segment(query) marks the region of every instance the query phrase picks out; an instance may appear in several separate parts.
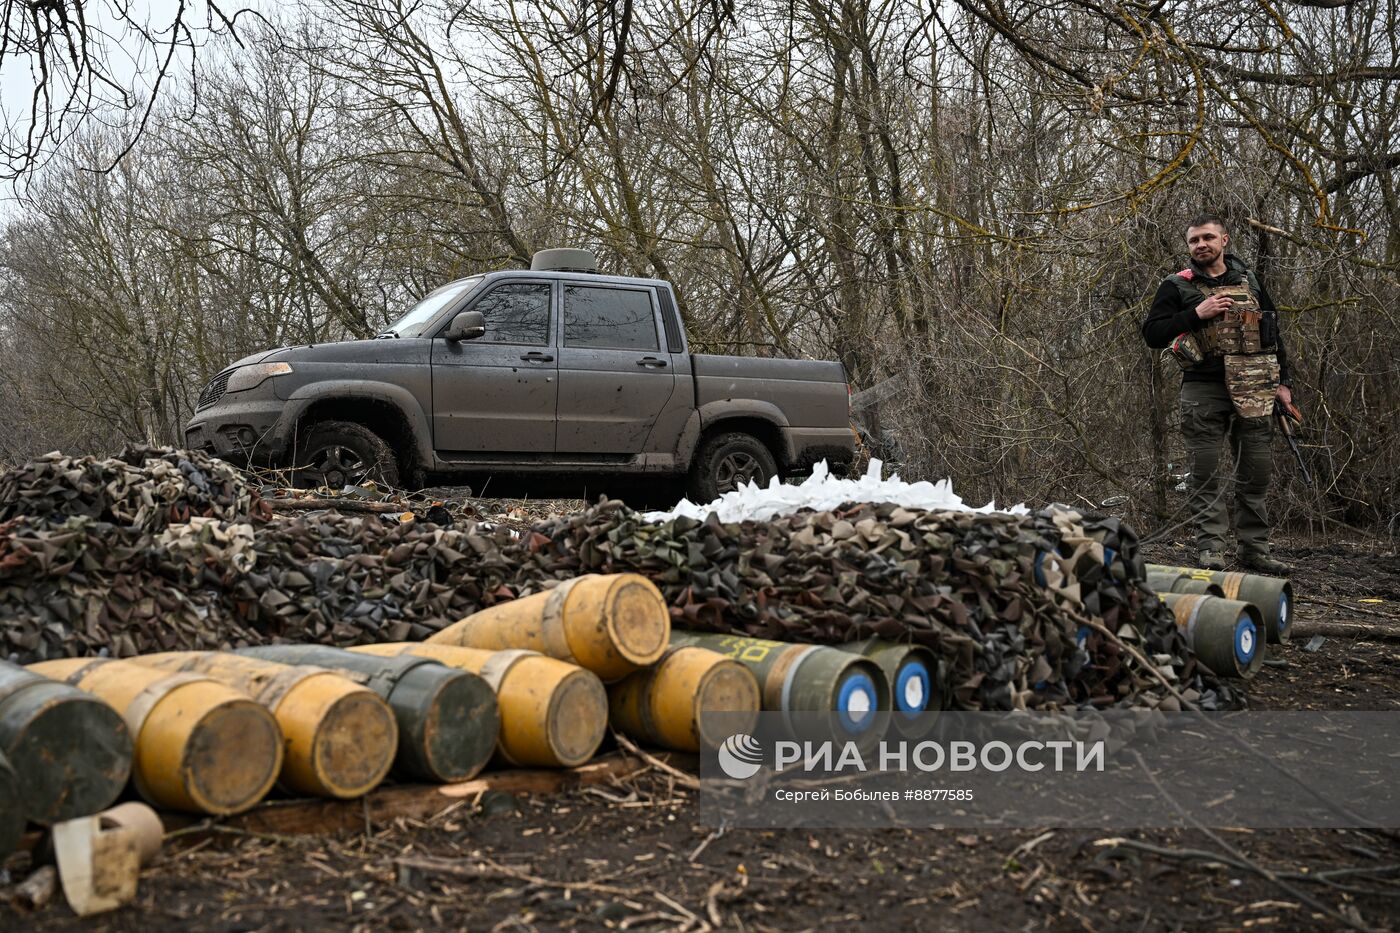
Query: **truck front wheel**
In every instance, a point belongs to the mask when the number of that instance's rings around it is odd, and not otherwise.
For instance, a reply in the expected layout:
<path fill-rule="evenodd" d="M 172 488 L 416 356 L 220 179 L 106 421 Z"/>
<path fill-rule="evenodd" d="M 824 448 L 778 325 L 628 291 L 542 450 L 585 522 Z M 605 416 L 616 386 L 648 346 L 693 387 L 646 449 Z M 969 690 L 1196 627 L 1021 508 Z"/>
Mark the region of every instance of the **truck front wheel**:
<path fill-rule="evenodd" d="M 703 442 L 692 464 L 688 492 L 692 500 L 700 504 L 711 502 L 723 494 L 737 489 L 752 481 L 763 488 L 778 471 L 773 455 L 759 439 L 740 431 L 714 435 Z"/>
<path fill-rule="evenodd" d="M 400 478 L 398 466 L 392 451 L 384 440 L 365 426 L 353 422 L 327 421 L 314 425 L 307 433 L 298 448 L 294 473 L 296 485 L 303 488 L 326 486 L 337 490 L 347 485 L 358 485 L 371 480 L 381 485 L 398 486 Z"/>

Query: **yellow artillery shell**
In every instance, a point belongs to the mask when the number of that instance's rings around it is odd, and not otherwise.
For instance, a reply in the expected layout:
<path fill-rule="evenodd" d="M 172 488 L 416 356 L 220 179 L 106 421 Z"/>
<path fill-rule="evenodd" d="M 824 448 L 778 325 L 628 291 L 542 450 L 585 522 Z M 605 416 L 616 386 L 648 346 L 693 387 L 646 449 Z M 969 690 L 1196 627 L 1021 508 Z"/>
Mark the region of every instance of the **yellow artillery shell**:
<path fill-rule="evenodd" d="M 670 628 L 670 614 L 664 599 L 654 584 L 637 573 L 607 575 L 585 575 L 563 583 L 553 589 L 485 609 L 463 619 L 428 638 L 427 642 L 490 650 L 527 649 L 592 670 L 607 684 L 657 661 L 666 649 Z"/>
<path fill-rule="evenodd" d="M 633 674 L 608 689 L 612 725 L 618 732 L 676 750 L 698 752 L 702 746 L 715 747 L 734 732 L 753 732 L 762 701 L 757 680 L 745 665 L 699 646 L 671 648 L 656 666 Z"/>
<path fill-rule="evenodd" d="M 393 763 L 398 741 L 397 723 L 387 703 L 368 688 L 331 671 L 318 667 L 290 665 L 228 653 L 191 651 L 147 655 L 131 659 L 137 663 L 170 671 L 186 671 L 206 675 L 245 693 L 274 713 L 285 738 L 286 750 L 280 781 L 288 790 L 309 795 L 346 799 L 365 795 L 383 780 Z"/>
<path fill-rule="evenodd" d="M 526 650 L 493 651 L 427 643 L 388 643 L 353 647 L 351 651 L 383 657 L 410 655 L 433 659 L 445 665 L 477 674 L 487 681 L 496 693 L 502 722 L 496 752 L 509 764 L 551 767 L 574 767 L 591 759 L 606 736 L 608 697 L 598 676 L 578 666 Z"/>
<path fill-rule="evenodd" d="M 789 724 L 796 724 L 792 714 L 805 725 L 818 723 L 823 732 L 830 726 L 830 737 L 840 740 L 850 739 L 875 744 L 889 726 L 890 690 L 887 679 L 877 664 L 867 658 L 825 646 L 784 643 L 748 637 L 676 630 L 671 633 L 671 645 L 703 647 L 733 659 L 745 666 L 755 677 L 759 686 L 763 711 L 788 713 Z"/>
<path fill-rule="evenodd" d="M 272 714 L 247 696 L 211 678 L 191 673 L 170 673 L 122 660 L 79 658 L 43 662 L 30 666 L 30 670 L 67 682 L 102 698 L 122 715 L 136 743 L 132 779 L 139 793 L 155 805 L 216 815 L 232 814 L 251 808 L 266 795 L 276 781 L 283 760 L 282 735 Z"/>

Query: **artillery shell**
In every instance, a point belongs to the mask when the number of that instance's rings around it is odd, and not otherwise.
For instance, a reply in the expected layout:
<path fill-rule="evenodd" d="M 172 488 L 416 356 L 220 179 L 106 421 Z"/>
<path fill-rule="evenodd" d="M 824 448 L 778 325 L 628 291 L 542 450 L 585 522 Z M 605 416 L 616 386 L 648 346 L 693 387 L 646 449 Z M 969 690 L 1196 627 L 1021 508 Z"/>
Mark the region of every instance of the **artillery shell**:
<path fill-rule="evenodd" d="M 0 753 L 0 862 L 19 845 L 27 821 L 20 795 L 20 785 L 18 776 L 3 753 Z"/>
<path fill-rule="evenodd" d="M 276 781 L 283 759 L 283 738 L 273 715 L 246 695 L 211 678 L 191 673 L 171 673 L 121 660 L 80 658 L 40 662 L 29 669 L 62 680 L 102 698 L 121 714 L 136 742 L 132 780 L 141 796 L 159 806 L 218 815 L 237 813 L 252 807 L 266 795 Z"/>
<path fill-rule="evenodd" d="M 631 672 L 656 662 L 666 649 L 671 619 L 665 600 L 655 585 L 638 573 L 586 575 L 565 582 L 549 590 L 479 611 L 429 637 L 427 642 L 490 650 L 528 649 L 593 670 L 605 683 L 615 682 Z"/>
<path fill-rule="evenodd" d="M 1251 678 L 1263 666 L 1264 650 L 1258 636 L 1263 625 L 1259 610 L 1253 604 L 1202 594 L 1160 594 L 1196 655 L 1219 676 Z"/>
<path fill-rule="evenodd" d="M 500 733 L 497 750 L 503 760 L 514 765 L 574 767 L 591 759 L 606 736 L 608 700 L 602 683 L 594 673 L 572 664 L 526 650 L 491 651 L 428 643 L 389 643 L 359 646 L 348 650 L 383 657 L 411 655 L 435 660 L 445 665 L 481 675 L 495 691 L 500 710 Z"/>
<path fill-rule="evenodd" d="M 734 732 L 752 732 L 762 702 L 755 675 L 741 663 L 701 647 L 679 647 L 669 649 L 657 665 L 628 676 L 608 689 L 611 722 L 616 731 L 669 748 L 695 752 L 702 747 L 715 747 Z M 723 728 L 714 721 L 716 714 L 725 714 Z"/>
<path fill-rule="evenodd" d="M 1289 641 L 1292 616 L 1293 589 L 1288 579 L 1239 572 L 1211 571 L 1196 568 L 1172 567 L 1150 564 L 1146 566 L 1149 572 L 1165 571 L 1190 575 L 1194 578 L 1208 580 L 1219 585 L 1225 598 L 1251 603 L 1258 608 L 1264 622 L 1269 644 Z"/>
<path fill-rule="evenodd" d="M 1210 595 L 1224 598 L 1224 592 L 1220 585 L 1209 579 L 1190 574 L 1164 571 L 1148 571 L 1147 576 L 1148 587 L 1160 594 L 1168 593 Z"/>
<path fill-rule="evenodd" d="M 937 659 L 930 650 L 921 646 L 894 643 L 873 638 L 839 646 L 839 650 L 863 656 L 875 662 L 885 676 L 891 691 L 893 711 L 891 717 L 891 727 L 909 737 L 928 732 L 942 707 L 936 681 Z"/>
<path fill-rule="evenodd" d="M 824 646 L 790 644 L 747 637 L 692 632 L 672 631 L 671 642 L 673 647 L 692 646 L 706 648 L 740 662 L 753 673 L 759 684 L 763 710 L 790 713 L 835 713 L 839 732 L 847 737 L 878 738 L 877 724 L 890 709 L 890 691 L 885 676 L 874 662 L 859 656 Z"/>
<path fill-rule="evenodd" d="M 280 780 L 285 787 L 297 793 L 345 799 L 365 795 L 383 780 L 393 763 L 398 743 L 398 729 L 394 715 L 386 702 L 370 689 L 324 668 L 288 665 L 229 652 L 167 652 L 133 658 L 133 662 L 170 671 L 185 671 L 203 674 L 246 693 L 273 713 L 285 737 L 286 752 Z"/>
<path fill-rule="evenodd" d="M 289 664 L 310 665 L 348 672 L 388 702 L 398 724 L 398 747 L 394 770 L 407 777 L 439 782 L 463 781 L 476 775 L 489 760 L 499 735 L 500 719 L 498 704 L 490 686 L 477 675 L 445 666 L 432 659 L 408 656 L 385 658 L 317 645 L 275 645 L 240 649 L 239 654 Z"/>
<path fill-rule="evenodd" d="M 17 808 L 29 819 L 45 825 L 93 813 L 110 805 L 120 793 L 130 774 L 133 752 L 131 734 L 121 716 L 105 702 L 73 687 L 5 662 L 0 662 L 0 754 L 8 758 L 17 782 Z"/>

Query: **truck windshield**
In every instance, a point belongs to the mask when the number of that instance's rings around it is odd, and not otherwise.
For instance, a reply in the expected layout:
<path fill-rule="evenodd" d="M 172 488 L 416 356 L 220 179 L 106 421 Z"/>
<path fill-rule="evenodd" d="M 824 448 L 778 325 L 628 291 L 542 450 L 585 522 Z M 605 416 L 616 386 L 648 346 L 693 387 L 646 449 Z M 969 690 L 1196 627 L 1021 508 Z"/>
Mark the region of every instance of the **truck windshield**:
<path fill-rule="evenodd" d="M 471 289 L 481 280 L 482 276 L 475 276 L 450 283 L 432 292 L 414 306 L 388 329 L 384 334 L 402 337 L 419 337 L 441 310 Z"/>

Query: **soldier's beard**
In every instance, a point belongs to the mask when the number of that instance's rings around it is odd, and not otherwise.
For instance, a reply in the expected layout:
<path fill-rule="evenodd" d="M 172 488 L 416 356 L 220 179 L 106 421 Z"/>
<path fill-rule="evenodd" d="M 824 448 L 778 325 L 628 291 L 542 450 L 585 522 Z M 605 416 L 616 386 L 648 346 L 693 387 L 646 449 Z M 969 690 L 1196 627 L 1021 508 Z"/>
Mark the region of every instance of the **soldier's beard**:
<path fill-rule="evenodd" d="M 1192 262 L 1197 266 L 1204 269 L 1214 264 L 1223 254 L 1223 250 L 1211 249 L 1206 250 L 1193 253 Z"/>

